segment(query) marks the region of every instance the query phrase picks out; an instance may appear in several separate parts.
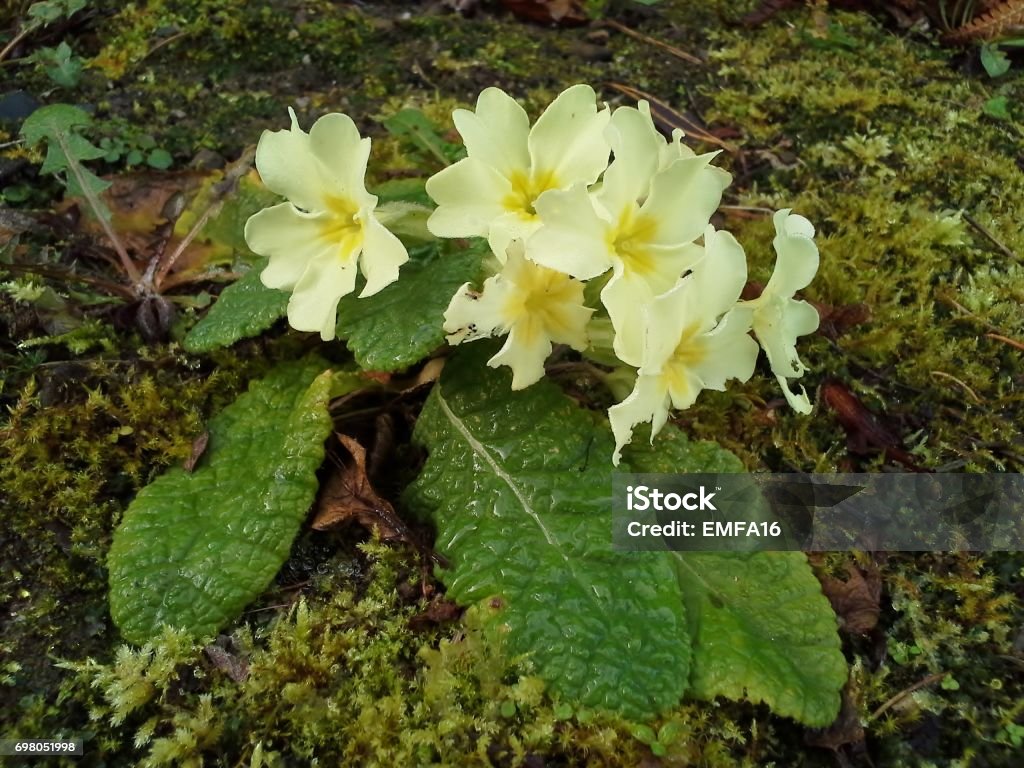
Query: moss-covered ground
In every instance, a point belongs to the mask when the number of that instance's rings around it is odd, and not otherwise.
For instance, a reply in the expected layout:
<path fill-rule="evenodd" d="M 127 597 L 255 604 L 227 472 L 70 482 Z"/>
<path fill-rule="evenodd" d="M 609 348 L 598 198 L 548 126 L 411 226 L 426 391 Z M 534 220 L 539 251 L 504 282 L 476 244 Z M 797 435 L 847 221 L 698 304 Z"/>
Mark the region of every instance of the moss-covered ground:
<path fill-rule="evenodd" d="M 432 173 L 432 159 L 385 135 L 377 120 L 412 105 L 444 127 L 452 106 L 470 103 L 482 87 L 498 84 L 535 112 L 565 85 L 589 81 L 610 102 L 625 103 L 615 83 L 640 90 L 720 131 L 731 147 L 718 160 L 736 176 L 720 220 L 748 247 L 753 280 L 765 281 L 772 267 L 770 210 L 788 206 L 816 223 L 822 258 L 819 275 L 803 295 L 823 307 L 825 331 L 803 343 L 809 390 L 820 387 L 810 419 L 789 413 L 770 374 L 725 393 L 707 393 L 679 421 L 691 434 L 720 441 L 754 470 L 857 470 L 1024 471 L 1024 107 L 1024 62 L 996 81 L 974 64 L 978 53 L 954 51 L 865 15 L 793 10 L 752 29 L 734 23 L 753 3 L 590 3 L 589 9 L 643 32 L 648 41 L 600 24 L 556 29 L 527 24 L 486 3 L 467 19 L 434 4 L 345 5 L 321 0 L 157 0 L 147 3 L 95 3 L 75 21 L 31 37 L 16 57 L 65 37 L 87 64 L 77 87 L 54 87 L 40 65 L 4 61 L 2 91 L 21 89 L 42 103 L 72 102 L 93 112 L 92 139 L 149 150 L 151 141 L 172 153 L 174 170 L 233 159 L 295 107 L 304 123 L 328 111 L 346 111 L 378 142 L 376 180 Z M 547 698 L 527 659 L 501 659 L 499 642 L 471 615 L 456 623 L 411 622 L 434 588 L 413 553 L 335 534 L 304 533 L 279 581 L 211 649 L 172 633 L 142 650 L 123 647 L 107 612 L 104 560 L 113 527 L 136 490 L 188 453 L 204 422 L 296 342 L 287 337 L 248 342 L 209 357 L 188 356 L 173 339 L 203 310 L 183 309 L 170 341 L 147 345 L 120 306 L 75 285 L 3 267 L 14 257 L 0 241 L 0 737 L 82 734 L 87 740 L 83 765 L 286 766 L 319 765 L 735 765 L 1014 766 L 1024 751 L 1024 559 L 1020 553 L 833 554 L 816 562 L 823 578 L 859 573 L 879 589 L 877 626 L 849 620 L 843 644 L 852 668 L 845 720 L 829 731 L 815 733 L 748 704 L 688 702 L 649 725 L 568 709 Z M 58 185 L 37 173 L 41 157 L 14 142 L 17 122 L 0 122 L 0 188 L 12 208 L 47 209 L 61 197 Z M 78 235 L 53 227 L 23 234 L 16 257 L 61 266 L 82 255 Z M 878 419 L 874 439 L 829 397 L 831 391 L 854 397 Z M 701 55 L 700 65 L 674 57 L 650 38 Z M 27 10 L 24 2 L 9 4 L 4 29 Z M 96 169 L 124 173 L 123 157 Z"/>

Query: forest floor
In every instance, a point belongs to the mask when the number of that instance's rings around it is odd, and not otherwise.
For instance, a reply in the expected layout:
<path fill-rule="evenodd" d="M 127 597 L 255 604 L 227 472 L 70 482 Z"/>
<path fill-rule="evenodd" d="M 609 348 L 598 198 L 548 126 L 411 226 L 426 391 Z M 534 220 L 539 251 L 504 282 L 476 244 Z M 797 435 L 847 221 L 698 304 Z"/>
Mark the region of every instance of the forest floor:
<path fill-rule="evenodd" d="M 814 222 L 822 258 L 819 274 L 803 295 L 818 306 L 823 326 L 801 349 L 816 409 L 809 419 L 788 411 L 770 375 L 721 393 L 708 392 L 675 422 L 693 437 L 720 441 L 752 471 L 1024 472 L 1024 106 L 1024 61 L 994 78 L 979 63 L 978 49 L 943 48 L 930 31 L 902 28 L 887 16 L 795 7 L 754 25 L 739 24 L 754 2 L 591 2 L 587 23 L 531 23 L 490 2 L 464 16 L 438 3 L 336 3 L 323 0 L 160 0 L 138 5 L 98 2 L 25 38 L 0 65 L 0 640 L 0 737 L 85 734 L 87 765 L 295 765 L 318 753 L 323 764 L 1012 766 L 1024 748 L 1024 556 L 1020 553 L 837 553 L 812 559 L 838 614 L 851 674 L 840 719 L 829 729 L 808 729 L 750 703 L 688 701 L 649 727 L 609 716 L 568 717 L 540 691 L 521 660 L 494 661 L 485 635 L 458 621 L 408 621 L 428 610 L 416 554 L 371 543 L 360 533 L 303 532 L 276 583 L 210 653 L 173 634 L 141 652 L 123 646 L 108 613 L 105 560 L 113 529 L 134 493 L 167 467 L 186 459 L 205 422 L 300 341 L 283 329 L 202 357 L 184 352 L 179 341 L 222 287 L 215 281 L 183 282 L 171 292 L 175 316 L 164 322 L 106 288 L 125 279 L 104 256 L 103 234 L 53 177 L 41 173 L 42 153 L 17 141 L 20 124 L 39 104 L 70 103 L 92 115 L 85 135 L 107 153 L 89 166 L 116 181 L 108 197 L 119 228 L 140 252 L 158 242 L 169 199 L 201 189 L 268 129 L 284 128 L 292 106 L 305 126 L 326 112 L 345 111 L 375 143 L 370 183 L 427 175 L 440 167 L 428 149 L 381 125 L 404 109 L 418 110 L 447 141 L 458 142 L 449 114 L 488 86 L 500 86 L 535 114 L 569 84 L 588 82 L 612 105 L 652 99 L 659 128 L 681 127 L 735 177 L 715 221 L 748 244 L 752 281 L 765 282 L 772 268 L 770 210 L 790 208 Z M 236 234 L 209 232 L 178 271 L 245 266 Z M 364 661 L 337 675 L 336 659 L 355 647 Z M 0 30 L 16 29 L 29 3 L 13 4 Z M 71 53 L 25 58 L 65 42 Z"/>

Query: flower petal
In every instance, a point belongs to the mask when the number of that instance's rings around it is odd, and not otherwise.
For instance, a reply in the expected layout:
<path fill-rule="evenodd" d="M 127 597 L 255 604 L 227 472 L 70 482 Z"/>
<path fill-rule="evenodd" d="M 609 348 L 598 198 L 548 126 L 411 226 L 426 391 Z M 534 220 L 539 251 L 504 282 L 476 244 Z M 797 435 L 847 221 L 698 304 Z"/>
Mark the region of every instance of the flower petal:
<path fill-rule="evenodd" d="M 603 134 L 611 115 L 607 108 L 598 112 L 595 93 L 589 85 L 577 84 L 562 92 L 546 109 L 529 133 L 528 143 L 532 177 L 536 178 L 554 177 L 556 188 L 564 188 L 577 183 L 592 184 L 608 166 L 609 146 Z"/>
<path fill-rule="evenodd" d="M 330 254 L 312 260 L 296 285 L 288 306 L 288 317 L 291 327 L 301 331 L 319 331 L 322 339 L 327 342 L 335 337 L 337 318 L 337 306 L 340 299 L 354 290 L 357 270 L 356 259 L 343 260 L 335 254 Z"/>
<path fill-rule="evenodd" d="M 614 159 L 605 174 L 601 189 L 597 196 L 599 201 L 609 212 L 615 220 L 619 220 L 624 211 L 646 198 L 650 190 L 651 179 L 657 171 L 660 152 L 664 141 L 656 131 L 649 115 L 631 107 L 621 107 L 613 113 L 606 133 L 614 153 Z"/>
<path fill-rule="evenodd" d="M 515 241 L 524 241 L 539 229 L 541 225 L 539 218 L 525 215 L 521 212 L 515 211 L 507 211 L 492 219 L 487 238 L 493 254 L 498 258 L 499 262 L 504 263 L 509 246 Z"/>
<path fill-rule="evenodd" d="M 502 310 L 507 300 L 509 286 L 498 281 L 495 276 L 485 282 L 483 291 L 479 293 L 473 290 L 469 283 L 464 284 L 453 296 L 444 314 L 443 330 L 448 334 L 447 340 L 450 345 L 456 345 L 508 332 L 509 328 Z"/>
<path fill-rule="evenodd" d="M 777 299 L 771 303 L 756 308 L 753 317 L 753 328 L 758 340 L 768 356 L 769 362 L 774 373 L 779 376 L 794 378 L 801 376 L 806 369 L 799 359 L 796 349 L 796 341 L 799 336 L 813 332 L 818 327 L 819 317 L 814 307 L 804 302 Z"/>
<path fill-rule="evenodd" d="M 679 159 L 652 178 L 650 194 L 640 210 L 639 215 L 656 223 L 649 241 L 659 245 L 674 245 L 692 241 L 703 233 L 711 216 L 720 204 L 722 193 L 731 181 L 731 175 L 719 168 L 708 165 L 717 152 L 703 155 Z"/>
<path fill-rule="evenodd" d="M 400 266 L 408 261 L 409 256 L 405 247 L 397 237 L 377 221 L 370 212 L 363 228 L 363 246 L 359 261 L 360 269 L 366 280 L 366 284 L 359 297 L 371 296 L 398 279 Z"/>
<path fill-rule="evenodd" d="M 366 192 L 364 179 L 371 145 L 370 138 L 361 138 L 358 130 L 351 118 L 344 114 L 332 113 L 319 118 L 311 128 L 309 136 L 310 149 L 319 163 L 318 177 L 322 179 L 326 195 L 352 200 L 359 207 L 377 202 Z M 313 183 L 311 178 L 305 183 Z"/>
<path fill-rule="evenodd" d="M 613 347 L 616 356 L 626 364 L 639 368 L 645 361 L 644 351 L 646 323 L 644 309 L 654 299 L 654 295 L 646 281 L 634 274 L 624 273 L 617 267 L 612 277 L 601 291 L 601 301 L 607 310 L 615 332 Z"/>
<path fill-rule="evenodd" d="M 627 398 L 609 409 L 608 416 L 616 442 L 612 463 L 617 466 L 620 460 L 622 448 L 631 441 L 634 426 L 645 421 L 652 421 L 651 443 L 668 418 L 669 395 L 661 377 L 640 375 L 637 379 L 634 389 Z"/>
<path fill-rule="evenodd" d="M 437 173 L 426 182 L 426 191 L 438 206 L 428 220 L 427 227 L 436 237 L 451 238 L 455 237 L 486 236 L 492 220 L 506 212 L 502 201 L 511 194 L 512 188 L 508 180 L 495 170 L 481 161 L 468 157 Z"/>
<path fill-rule="evenodd" d="M 747 263 L 743 248 L 729 232 L 716 230 L 709 224 L 704 233 L 704 258 L 693 267 L 693 277 L 695 284 L 695 293 L 705 311 L 704 315 L 712 321 L 701 330 L 711 328 L 717 320 L 734 306 L 739 298 L 747 279 Z"/>
<path fill-rule="evenodd" d="M 797 412 L 804 415 L 810 414 L 813 408 L 806 391 L 802 384 L 800 387 L 800 394 L 798 394 L 791 389 L 789 380 L 782 376 L 777 376 L 778 381 L 783 390 L 783 393 L 790 406 Z"/>
<path fill-rule="evenodd" d="M 640 366 L 643 373 L 650 375 L 656 375 L 661 373 L 665 364 L 670 360 L 679 343 L 683 330 L 692 323 L 691 316 L 700 314 L 699 294 L 695 294 L 693 275 L 680 279 L 674 288 L 648 302 L 643 310 L 643 352 Z"/>
<path fill-rule="evenodd" d="M 707 352 L 706 356 L 694 366 L 694 372 L 702 380 L 704 388 L 723 391 L 727 380 L 734 379 L 745 382 L 753 375 L 759 350 L 758 345 L 749 334 L 752 321 L 752 313 L 749 309 L 735 308 L 727 313 L 715 329 L 703 337 L 702 342 Z"/>
<path fill-rule="evenodd" d="M 301 277 L 310 261 L 336 246 L 322 238 L 324 216 L 320 214 L 310 214 L 299 212 L 291 203 L 283 203 L 262 210 L 250 217 L 245 225 L 244 234 L 247 245 L 253 252 L 270 258 L 270 262 L 261 274 L 261 281 L 268 287 L 288 290 L 294 287 Z"/>
<path fill-rule="evenodd" d="M 543 225 L 526 243 L 528 258 L 539 264 L 586 281 L 604 272 L 614 264 L 606 236 L 609 225 L 597 212 L 589 195 L 581 184 L 569 190 L 550 191 L 539 197 L 535 204 Z"/>
<path fill-rule="evenodd" d="M 272 191 L 285 197 L 295 205 L 308 211 L 324 210 L 325 206 L 322 193 L 319 168 L 310 146 L 310 137 L 299 126 L 294 111 L 289 108 L 292 124 L 289 130 L 263 131 L 256 150 L 255 163 L 264 184 Z"/>
<path fill-rule="evenodd" d="M 819 264 L 819 254 L 817 246 L 812 239 L 814 232 L 813 227 L 807 219 L 801 216 L 790 214 L 788 208 L 775 213 L 774 220 L 777 234 L 773 241 L 773 246 L 777 254 L 775 269 L 762 295 L 769 295 L 791 297 L 799 290 L 807 286 L 816 274 Z"/>
<path fill-rule="evenodd" d="M 531 318 L 525 318 L 523 322 L 516 323 L 512 328 L 502 349 L 488 361 L 488 366 L 496 368 L 502 365 L 510 366 L 513 373 L 512 390 L 518 390 L 528 387 L 544 376 L 544 364 L 552 349 L 551 341 Z"/>
<path fill-rule="evenodd" d="M 530 162 L 527 143 L 529 131 L 529 118 L 524 109 L 500 88 L 490 87 L 479 93 L 475 113 L 467 110 L 454 110 L 453 120 L 471 158 L 492 168 L 508 178 L 518 171 L 525 175 L 528 171 Z"/>

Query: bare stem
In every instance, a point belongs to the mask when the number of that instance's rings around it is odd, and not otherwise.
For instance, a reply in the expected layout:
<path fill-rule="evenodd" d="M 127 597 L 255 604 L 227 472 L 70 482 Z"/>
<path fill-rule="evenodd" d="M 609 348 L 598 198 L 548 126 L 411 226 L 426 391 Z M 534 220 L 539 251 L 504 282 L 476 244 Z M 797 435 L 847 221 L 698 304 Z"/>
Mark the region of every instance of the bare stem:
<path fill-rule="evenodd" d="M 154 285 L 159 287 L 172 267 L 205 226 L 219 205 L 210 205 L 191 228 L 170 256 L 159 266 L 154 279 Z"/>
<path fill-rule="evenodd" d="M 12 50 L 33 31 L 34 27 L 32 25 L 28 25 L 12 38 L 9 42 L 0 52 L 0 61 L 3 61 Z"/>
<path fill-rule="evenodd" d="M 104 215 L 105 209 L 95 192 L 89 185 L 82 171 L 81 165 L 72 154 L 66 141 L 61 134 L 57 133 L 56 138 L 67 160 L 69 170 L 74 176 L 82 192 L 119 257 L 122 267 L 138 293 L 142 292 L 143 288 L 141 275 L 129 256 L 123 244 Z"/>

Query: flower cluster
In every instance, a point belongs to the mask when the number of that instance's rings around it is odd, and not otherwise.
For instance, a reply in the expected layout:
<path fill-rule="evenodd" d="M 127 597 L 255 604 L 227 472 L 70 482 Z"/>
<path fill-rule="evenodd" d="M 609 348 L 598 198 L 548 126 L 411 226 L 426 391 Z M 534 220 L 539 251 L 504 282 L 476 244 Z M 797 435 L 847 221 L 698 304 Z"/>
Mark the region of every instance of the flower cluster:
<path fill-rule="evenodd" d="M 451 299 L 443 327 L 453 345 L 493 336 L 508 336 L 488 365 L 510 367 L 515 390 L 539 381 L 554 344 L 565 344 L 585 354 L 595 349 L 597 324 L 612 325 L 611 353 L 637 374 L 632 393 L 608 411 L 616 442 L 615 463 L 637 424 L 651 422 L 651 440 L 667 421 L 670 410 L 690 407 L 703 389 L 723 390 L 730 379 L 748 380 L 761 347 L 791 406 L 803 414 L 812 409 L 805 391 L 794 392 L 792 382 L 806 371 L 796 352 L 796 339 L 817 329 L 818 315 L 812 306 L 793 297 L 818 271 L 818 253 L 811 223 L 785 209 L 774 214 L 776 269 L 758 299 L 740 300 L 747 278 L 746 257 L 735 237 L 709 224 L 732 177 L 711 163 L 717 153 L 694 154 L 677 130 L 669 142 L 656 129 L 645 101 L 635 107 L 599 108 L 593 89 L 577 84 L 559 95 L 532 126 L 522 106 L 501 90 L 489 87 L 480 94 L 475 111 L 457 110 L 453 116 L 468 155 L 427 180 L 426 191 L 437 204 L 426 226 L 438 238 L 486 237 L 496 259 L 496 271 L 477 288 L 467 282 Z M 262 276 L 265 285 L 293 290 L 288 312 L 292 326 L 333 338 L 338 299 L 354 290 L 357 263 L 366 279 L 365 297 L 397 279 L 399 267 L 408 257 L 400 241 L 381 224 L 363 180 L 370 145 L 344 115 L 326 115 L 306 135 L 292 117 L 291 131 L 265 132 L 257 152 L 257 166 L 267 186 L 289 200 L 250 218 L 245 236 L 252 249 L 271 258 Z M 585 282 L 593 281 L 601 306 L 586 306 Z"/>

